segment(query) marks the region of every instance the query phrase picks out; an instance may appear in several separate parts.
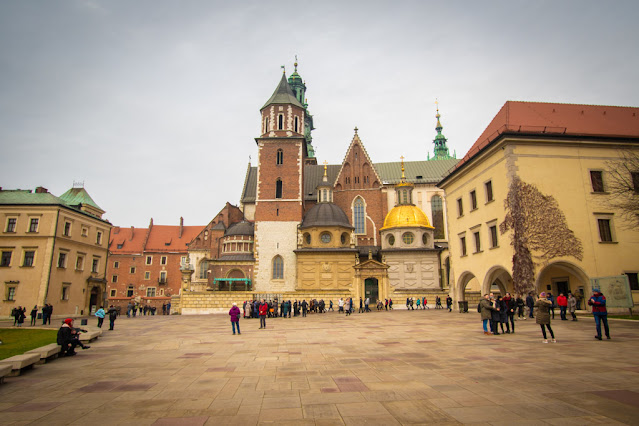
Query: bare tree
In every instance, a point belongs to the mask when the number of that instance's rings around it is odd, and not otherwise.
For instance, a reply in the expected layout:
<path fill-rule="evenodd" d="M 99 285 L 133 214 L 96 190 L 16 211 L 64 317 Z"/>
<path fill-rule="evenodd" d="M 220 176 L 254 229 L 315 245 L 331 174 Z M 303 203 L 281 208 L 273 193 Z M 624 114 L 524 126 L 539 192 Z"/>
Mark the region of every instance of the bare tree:
<path fill-rule="evenodd" d="M 554 197 L 542 194 L 534 185 L 525 183 L 517 175 L 511 183 L 507 197 L 504 202 L 507 214 L 504 220 L 500 225 L 500 234 L 512 230 L 511 241 L 514 250 L 513 261 L 513 284 L 515 292 L 521 294 L 534 290 L 534 272 L 535 260 L 540 264 L 546 263 L 553 258 L 563 256 L 572 256 L 581 261 L 583 250 L 581 242 L 568 227 L 563 213 Z"/>
<path fill-rule="evenodd" d="M 606 191 L 612 196 L 606 200 L 606 205 L 613 208 L 619 212 L 622 219 L 622 228 L 634 230 L 639 229 L 639 150 L 626 149 L 619 152 L 619 159 L 607 162 L 607 178 Z"/>

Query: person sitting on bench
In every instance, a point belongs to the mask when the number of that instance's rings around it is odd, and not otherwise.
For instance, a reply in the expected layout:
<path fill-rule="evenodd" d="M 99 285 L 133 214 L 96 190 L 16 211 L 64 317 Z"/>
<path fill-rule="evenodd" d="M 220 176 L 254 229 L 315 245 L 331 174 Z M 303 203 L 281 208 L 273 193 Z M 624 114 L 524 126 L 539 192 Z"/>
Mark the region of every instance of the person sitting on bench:
<path fill-rule="evenodd" d="M 72 356 L 76 354 L 75 347 L 79 346 L 83 349 L 89 349 L 90 345 L 84 345 L 79 339 L 79 333 L 87 330 L 77 329 L 73 328 L 73 319 L 70 318 L 65 319 L 63 324 L 60 328 L 57 335 L 57 344 L 61 346 L 61 356 Z"/>

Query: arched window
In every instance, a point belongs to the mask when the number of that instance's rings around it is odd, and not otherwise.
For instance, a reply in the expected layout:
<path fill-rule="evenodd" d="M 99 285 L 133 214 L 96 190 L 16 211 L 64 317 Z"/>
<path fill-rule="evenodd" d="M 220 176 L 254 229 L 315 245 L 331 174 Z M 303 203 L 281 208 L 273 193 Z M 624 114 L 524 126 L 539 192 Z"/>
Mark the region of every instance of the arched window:
<path fill-rule="evenodd" d="M 361 197 L 357 197 L 353 203 L 353 222 L 355 229 L 355 234 L 366 234 L 365 225 L 365 220 L 366 216 L 365 207 L 365 203 Z"/>
<path fill-rule="evenodd" d="M 436 195 L 431 198 L 431 203 L 432 219 L 433 221 L 432 226 L 435 228 L 434 233 L 434 239 L 445 239 L 443 211 L 442 197 Z"/>
<path fill-rule="evenodd" d="M 277 155 L 276 164 L 279 165 L 283 164 L 283 153 L 282 149 L 278 149 L 277 151 Z"/>
<path fill-rule="evenodd" d="M 281 179 L 278 179 L 276 182 L 276 191 L 275 198 L 282 198 L 282 193 L 283 189 L 282 187 L 282 183 Z"/>
<path fill-rule="evenodd" d="M 269 131 L 269 119 L 270 118 L 266 117 L 264 123 L 264 133 L 268 133 Z"/>
<path fill-rule="evenodd" d="M 200 264 L 199 278 L 202 279 L 206 279 L 207 277 L 207 275 L 209 263 L 207 260 L 202 260 Z"/>
<path fill-rule="evenodd" d="M 298 132 L 298 117 L 295 117 L 294 122 L 294 130 L 297 134 Z"/>
<path fill-rule="evenodd" d="M 284 277 L 283 271 L 284 267 L 284 263 L 282 257 L 278 255 L 274 257 L 273 262 L 273 273 L 272 275 L 273 279 L 283 279 Z"/>
<path fill-rule="evenodd" d="M 283 128 L 283 116 L 281 113 L 278 117 L 278 130 L 282 130 Z"/>

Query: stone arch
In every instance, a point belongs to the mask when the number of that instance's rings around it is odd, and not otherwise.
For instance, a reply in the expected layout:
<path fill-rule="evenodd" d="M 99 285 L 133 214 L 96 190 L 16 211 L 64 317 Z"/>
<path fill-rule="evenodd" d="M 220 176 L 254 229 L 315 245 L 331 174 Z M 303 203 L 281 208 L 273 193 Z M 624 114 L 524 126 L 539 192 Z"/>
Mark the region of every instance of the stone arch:
<path fill-rule="evenodd" d="M 476 292 L 481 292 L 481 287 L 478 280 L 472 272 L 464 271 L 459 277 L 456 288 L 455 296 L 457 301 L 462 301 L 467 300 L 467 293 L 471 291 Z"/>
<path fill-rule="evenodd" d="M 548 291 L 548 285 L 549 287 L 555 297 L 563 290 L 562 286 L 566 286 L 567 290 L 577 295 L 587 296 L 589 290 L 590 278 L 581 267 L 567 261 L 555 261 L 547 264 L 537 273 L 535 284 L 535 291 L 538 293 L 542 291 Z"/>
<path fill-rule="evenodd" d="M 504 296 L 506 292 L 513 293 L 513 286 L 512 277 L 508 269 L 501 265 L 494 265 L 486 273 L 481 289 L 481 294 L 490 293 L 492 285 L 496 284 L 499 289 L 500 294 Z"/>

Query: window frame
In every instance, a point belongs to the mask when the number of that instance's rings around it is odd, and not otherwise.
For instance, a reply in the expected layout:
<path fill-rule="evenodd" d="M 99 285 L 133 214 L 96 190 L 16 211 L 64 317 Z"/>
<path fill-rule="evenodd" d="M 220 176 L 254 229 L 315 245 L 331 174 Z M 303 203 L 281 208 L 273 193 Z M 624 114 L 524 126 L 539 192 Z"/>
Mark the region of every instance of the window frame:
<path fill-rule="evenodd" d="M 471 190 L 469 194 L 470 198 L 470 211 L 472 211 L 477 210 L 478 206 L 477 201 L 477 197 L 476 190 L 474 189 L 472 190 Z"/>
<path fill-rule="evenodd" d="M 83 271 L 84 269 L 84 265 L 85 255 L 81 254 L 78 254 L 76 257 L 75 268 L 76 271 Z"/>
<path fill-rule="evenodd" d="M 599 240 L 599 243 L 615 243 L 616 240 L 613 228 L 612 215 L 607 216 L 601 215 L 597 215 L 596 217 Z M 602 232 L 606 233 L 607 230 L 607 235 L 603 235 Z M 602 230 L 602 225 L 604 227 Z"/>
<path fill-rule="evenodd" d="M 271 263 L 272 269 L 272 273 L 271 275 L 273 280 L 283 280 L 284 278 L 284 260 L 282 256 L 278 255 L 275 255 Z"/>
<path fill-rule="evenodd" d="M 8 285 L 6 286 L 5 295 L 5 300 L 8 301 L 16 301 L 17 285 Z"/>
<path fill-rule="evenodd" d="M 64 251 L 60 251 L 58 254 L 58 258 L 56 263 L 58 268 L 65 269 L 67 266 L 68 255 L 69 253 Z"/>
<path fill-rule="evenodd" d="M 474 231 L 473 232 L 474 241 L 475 249 L 474 254 L 476 253 L 480 253 L 482 252 L 481 247 L 481 238 L 479 229 L 478 229 Z"/>
<path fill-rule="evenodd" d="M 25 249 L 24 251 L 23 249 L 22 263 L 22 267 L 35 267 L 36 251 L 35 249 Z M 30 258 L 26 255 L 31 252 L 30 260 L 30 264 L 26 265 L 28 259 Z"/>
<path fill-rule="evenodd" d="M 65 283 L 63 283 L 61 289 L 61 296 L 60 300 L 63 301 L 69 301 L 70 297 L 70 290 L 71 284 Z"/>
<path fill-rule="evenodd" d="M 7 217 L 4 233 L 16 233 L 17 229 L 18 217 L 14 216 Z"/>
<path fill-rule="evenodd" d="M 367 235 L 366 224 L 366 217 L 367 219 L 366 210 L 366 202 L 364 198 L 358 195 L 353 200 L 352 205 L 353 219 L 354 233 L 357 235 Z"/>
<path fill-rule="evenodd" d="M 157 292 L 157 288 L 155 287 L 147 287 L 146 290 L 146 297 L 158 297 L 156 296 Z M 151 293 L 153 294 L 150 294 Z"/>
<path fill-rule="evenodd" d="M 282 199 L 283 197 L 283 183 L 281 178 L 279 178 L 276 180 L 275 191 L 275 199 Z"/>
<path fill-rule="evenodd" d="M 468 252 L 467 254 L 466 238 L 465 234 L 459 236 L 460 240 L 460 243 L 461 253 L 460 257 L 464 257 L 467 256 Z"/>
<path fill-rule="evenodd" d="M 492 184 L 492 180 L 493 179 L 489 180 L 484 183 L 484 187 L 486 198 L 486 204 L 494 201 L 494 192 Z"/>
<path fill-rule="evenodd" d="M 39 218 L 35 218 L 31 217 L 29 221 L 29 227 L 27 231 L 29 233 L 38 233 L 39 229 Z"/>
<path fill-rule="evenodd" d="M 71 237 L 72 227 L 72 222 L 68 220 L 65 220 L 63 227 L 62 234 L 62 236 L 69 237 Z"/>
<path fill-rule="evenodd" d="M 100 259 L 97 257 L 93 257 L 92 260 L 91 272 L 94 273 L 99 273 L 99 269 Z"/>
<path fill-rule="evenodd" d="M 160 259 L 161 265 L 166 265 L 168 261 L 168 257 L 166 256 L 161 256 L 161 261 Z"/>
<path fill-rule="evenodd" d="M 153 256 L 151 255 L 147 255 L 145 261 L 145 265 L 152 265 L 153 260 Z"/>
<path fill-rule="evenodd" d="M 13 250 L 2 250 L 0 253 L 0 267 L 11 267 L 11 262 L 13 255 Z M 7 257 L 7 253 L 8 255 L 8 261 L 6 261 Z"/>
<path fill-rule="evenodd" d="M 462 217 L 464 215 L 463 200 L 461 197 L 459 198 L 457 198 L 457 205 L 458 213 L 458 217 Z"/>
<path fill-rule="evenodd" d="M 605 183 L 603 177 L 603 170 L 594 169 L 589 171 L 591 184 L 592 193 L 598 193 L 596 194 L 606 193 L 605 187 Z M 595 176 L 598 176 L 598 182 L 595 181 Z"/>
<path fill-rule="evenodd" d="M 495 224 L 489 224 L 488 227 L 491 246 L 490 248 L 492 249 L 497 248 L 499 247 L 498 242 L 498 238 L 497 225 Z"/>

